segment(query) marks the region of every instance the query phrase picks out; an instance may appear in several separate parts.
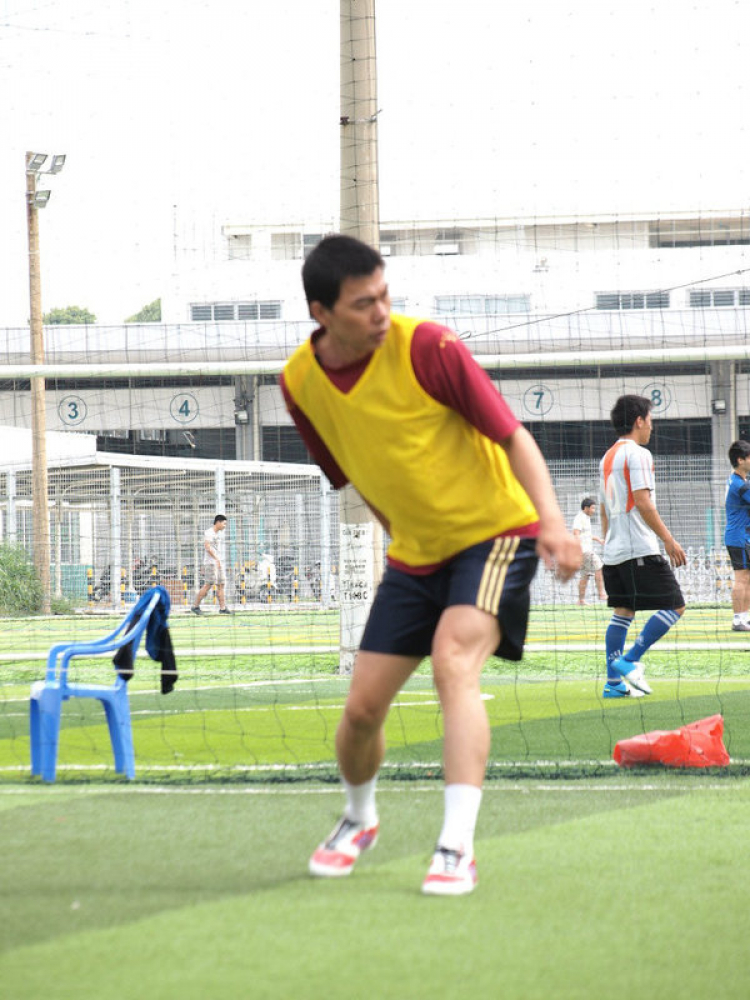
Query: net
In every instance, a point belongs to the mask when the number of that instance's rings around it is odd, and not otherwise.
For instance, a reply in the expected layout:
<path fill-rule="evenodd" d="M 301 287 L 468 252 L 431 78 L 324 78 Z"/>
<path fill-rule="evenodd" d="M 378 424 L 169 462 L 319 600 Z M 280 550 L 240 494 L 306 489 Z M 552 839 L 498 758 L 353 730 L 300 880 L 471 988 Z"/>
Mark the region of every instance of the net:
<path fill-rule="evenodd" d="M 28 701 L 30 683 L 43 677 L 46 652 L 56 642 L 104 636 L 147 585 L 162 584 L 172 599 L 170 626 L 180 674 L 175 692 L 159 694 L 158 665 L 141 653 L 129 685 L 138 780 L 303 780 L 335 777 L 334 733 L 349 683 L 341 673 L 341 541 L 338 500 L 316 468 L 300 462 L 249 461 L 193 458 L 93 449 L 93 437 L 50 431 L 48 482 L 54 615 L 7 614 L 0 622 L 0 781 L 29 774 Z M 596 352 L 501 355 L 491 350 L 503 334 L 500 328 L 471 342 L 512 407 L 530 426 L 547 457 L 561 506 L 570 524 L 584 495 L 596 495 L 598 459 L 613 438 L 605 417 L 616 393 L 647 393 L 654 404 L 658 510 L 688 552 L 688 565 L 677 574 L 689 605 L 685 618 L 647 655 L 654 696 L 624 704 L 603 702 L 604 634 L 610 614 L 602 604 L 577 605 L 577 580 L 563 585 L 543 567 L 536 575 L 526 656 L 519 665 L 492 659 L 483 674 L 483 693 L 493 733 L 489 774 L 609 774 L 613 747 L 622 738 L 721 713 L 734 769 L 743 768 L 748 752 L 747 638 L 731 631 L 731 571 L 722 542 L 723 486 L 729 467 L 716 449 L 718 417 L 708 415 L 716 366 L 747 355 L 744 345 Z M 244 412 L 261 442 L 280 444 L 288 421 L 269 370 L 282 362 L 215 362 L 211 375 L 173 375 L 144 362 L 78 370 L 74 385 L 64 364 L 47 366 L 47 392 L 58 418 L 73 397 L 101 422 L 98 444 L 132 443 L 133 427 L 188 416 L 208 427 L 229 424 L 238 451 L 245 438 Z M 442 721 L 427 660 L 398 698 L 387 721 L 388 754 L 383 776 L 441 776 Z M 74 698 L 63 709 L 58 780 L 105 780 L 114 776 L 105 718 L 98 704 Z M 9 438 L 9 449 L 0 471 L 0 517 L 5 548 L 33 551 L 32 472 L 27 443 Z M 200 579 L 203 534 L 217 512 L 227 515 L 228 604 L 236 614 L 219 617 L 213 594 L 206 599 L 201 619 L 189 613 Z M 109 659 L 74 660 L 71 678 L 108 682 L 114 677 Z M 21 408 L 29 369 L 7 367 Z M 745 362 L 735 363 L 738 400 L 747 400 Z M 127 438 L 114 436 L 116 427 L 128 427 Z"/>

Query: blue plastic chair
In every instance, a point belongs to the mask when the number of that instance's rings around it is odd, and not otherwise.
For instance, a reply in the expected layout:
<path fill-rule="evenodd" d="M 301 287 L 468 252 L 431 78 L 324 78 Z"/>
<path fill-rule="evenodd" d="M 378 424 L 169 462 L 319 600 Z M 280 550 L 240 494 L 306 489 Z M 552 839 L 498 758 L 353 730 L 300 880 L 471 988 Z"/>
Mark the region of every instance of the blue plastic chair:
<path fill-rule="evenodd" d="M 103 704 L 113 749 L 115 770 L 132 780 L 135 775 L 135 766 L 127 682 L 119 673 L 112 686 L 94 684 L 70 683 L 67 678 L 69 661 L 75 656 L 95 656 L 113 652 L 131 643 L 133 662 L 152 613 L 162 598 L 161 588 L 151 588 L 113 632 L 100 640 L 74 643 L 63 643 L 53 646 L 48 655 L 45 679 L 32 684 L 30 703 L 31 773 L 53 783 L 56 775 L 62 703 L 72 697 L 96 698 Z M 132 624 L 137 611 L 141 617 Z"/>

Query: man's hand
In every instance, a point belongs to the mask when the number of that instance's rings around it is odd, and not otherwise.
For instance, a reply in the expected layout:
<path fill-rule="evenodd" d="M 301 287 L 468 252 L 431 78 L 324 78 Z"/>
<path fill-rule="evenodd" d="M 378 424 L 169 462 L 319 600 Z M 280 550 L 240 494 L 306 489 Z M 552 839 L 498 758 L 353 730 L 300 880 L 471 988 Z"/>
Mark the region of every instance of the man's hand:
<path fill-rule="evenodd" d="M 651 492 L 647 489 L 633 491 L 634 502 L 645 523 L 657 535 L 664 545 L 667 554 L 672 565 L 677 567 L 686 565 L 687 557 L 683 548 L 673 537 L 662 520 L 651 497 Z"/>
<path fill-rule="evenodd" d="M 687 560 L 686 552 L 678 542 L 672 537 L 670 542 L 665 542 L 665 549 L 671 563 L 675 567 L 686 566 Z"/>
<path fill-rule="evenodd" d="M 554 569 L 557 576 L 563 583 L 572 578 L 581 568 L 583 557 L 580 542 L 564 527 L 546 528 L 542 526 L 537 541 L 537 553 L 549 569 Z"/>

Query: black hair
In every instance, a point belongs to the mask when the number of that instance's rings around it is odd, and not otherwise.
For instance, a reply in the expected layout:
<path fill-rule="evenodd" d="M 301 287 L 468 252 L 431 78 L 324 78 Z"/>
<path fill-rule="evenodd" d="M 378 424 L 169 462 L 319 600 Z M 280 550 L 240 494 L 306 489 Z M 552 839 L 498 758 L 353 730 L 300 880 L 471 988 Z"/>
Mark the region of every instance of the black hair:
<path fill-rule="evenodd" d="M 626 435 L 631 432 L 638 417 L 645 419 L 651 410 L 651 401 L 646 397 L 635 395 L 625 395 L 618 398 L 610 414 L 611 422 L 616 432 L 620 435 Z"/>
<path fill-rule="evenodd" d="M 214 524 L 227 521 L 227 517 L 225 515 L 221 514 L 217 514 L 214 519 Z"/>
<path fill-rule="evenodd" d="M 593 497 L 587 496 L 581 502 L 581 511 L 588 507 L 594 505 L 596 501 Z"/>
<path fill-rule="evenodd" d="M 385 267 L 383 259 L 377 250 L 357 239 L 345 235 L 333 234 L 323 238 L 308 255 L 302 267 L 302 280 L 308 305 L 317 301 L 327 309 L 332 309 L 339 297 L 343 281 L 350 277 L 364 277 L 373 274 L 377 268 Z"/>
<path fill-rule="evenodd" d="M 728 451 L 729 460 L 733 468 L 737 466 L 739 459 L 750 457 L 750 442 L 743 440 L 738 440 L 732 443 Z"/>

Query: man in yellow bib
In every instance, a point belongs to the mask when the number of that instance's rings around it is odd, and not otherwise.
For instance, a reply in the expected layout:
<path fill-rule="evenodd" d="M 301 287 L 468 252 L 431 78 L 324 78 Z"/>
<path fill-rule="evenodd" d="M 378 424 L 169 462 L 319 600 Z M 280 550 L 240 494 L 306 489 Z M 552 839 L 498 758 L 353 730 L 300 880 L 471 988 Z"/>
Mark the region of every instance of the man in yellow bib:
<path fill-rule="evenodd" d="M 385 750 L 383 725 L 393 699 L 424 657 L 429 654 L 444 721 L 445 816 L 433 858 L 422 887 L 427 894 L 458 895 L 472 891 L 477 881 L 473 842 L 490 742 L 489 724 L 479 689 L 484 662 L 493 654 L 516 661 L 522 657 L 529 605 L 529 590 L 539 556 L 566 581 L 581 567 L 581 546 L 566 529 L 543 457 L 532 438 L 454 333 L 435 323 L 391 315 L 383 260 L 376 250 L 350 237 L 335 235 L 324 238 L 305 260 L 302 276 L 310 313 L 320 327 L 289 358 L 280 381 L 287 407 L 310 453 L 337 489 L 351 482 L 391 537 L 386 569 L 373 603 L 354 666 L 348 697 L 336 736 L 337 757 L 346 797 L 345 815 L 309 860 L 312 874 L 323 877 L 348 875 L 362 851 L 376 843 L 379 827 L 374 788 Z"/>

